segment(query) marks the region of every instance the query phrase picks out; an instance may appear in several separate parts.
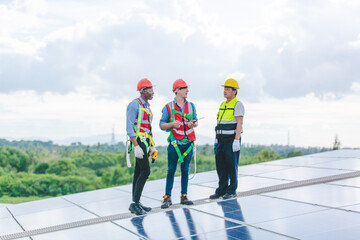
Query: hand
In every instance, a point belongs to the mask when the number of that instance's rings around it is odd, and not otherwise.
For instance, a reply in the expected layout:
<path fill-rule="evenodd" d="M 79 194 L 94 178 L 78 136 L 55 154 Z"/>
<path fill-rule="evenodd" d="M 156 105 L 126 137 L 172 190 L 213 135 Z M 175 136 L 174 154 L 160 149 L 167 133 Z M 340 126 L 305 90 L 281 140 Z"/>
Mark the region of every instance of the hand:
<path fill-rule="evenodd" d="M 172 127 L 177 129 L 178 128 L 181 126 L 181 122 L 177 121 L 173 121 L 175 122 L 172 122 Z"/>
<path fill-rule="evenodd" d="M 149 154 L 151 157 L 156 150 L 155 146 L 151 146 L 150 148 L 150 152 Z"/>
<path fill-rule="evenodd" d="M 140 146 L 139 145 L 134 148 L 135 152 L 135 157 L 141 159 L 144 157 L 144 153 Z"/>
<path fill-rule="evenodd" d="M 234 153 L 235 152 L 240 151 L 240 141 L 236 139 L 234 139 L 232 147 Z"/>
<path fill-rule="evenodd" d="M 196 126 L 196 121 L 190 121 L 188 124 L 188 128 L 190 129 Z"/>

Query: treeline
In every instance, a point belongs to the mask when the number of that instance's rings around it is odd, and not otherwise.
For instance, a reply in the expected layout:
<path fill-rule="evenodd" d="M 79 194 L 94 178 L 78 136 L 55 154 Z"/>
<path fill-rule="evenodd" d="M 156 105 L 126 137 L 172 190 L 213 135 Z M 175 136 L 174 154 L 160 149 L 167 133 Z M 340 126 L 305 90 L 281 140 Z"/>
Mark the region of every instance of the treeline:
<path fill-rule="evenodd" d="M 9 141 L 5 139 L 0 139 L 0 147 L 14 147 L 23 150 L 41 150 L 46 149 L 50 151 L 70 152 L 78 150 L 89 152 L 116 152 L 125 151 L 125 145 L 122 141 L 112 145 L 107 143 L 98 143 L 94 145 L 85 145 L 80 142 L 75 142 L 68 145 L 60 145 L 56 144 L 51 141 L 39 141 L 35 140 L 31 141 L 22 140 L 16 141 Z M 306 155 L 326 151 L 332 150 L 332 148 L 308 147 L 297 147 L 290 145 L 264 145 L 246 144 L 242 144 L 242 150 L 241 154 L 244 156 L 255 156 L 256 154 L 264 149 L 268 149 L 275 152 L 283 157 L 291 157 L 295 155 Z M 200 149 L 205 148 L 204 153 L 212 154 L 212 146 L 208 144 L 203 145 L 197 147 Z M 162 146 L 164 147 L 159 147 L 160 150 L 166 151 L 166 146 Z"/>
<path fill-rule="evenodd" d="M 104 150 L 107 145 L 84 146 L 80 144 L 73 144 L 69 146 L 59 146 L 50 142 L 32 141 L 20 141 L 15 144 L 22 144 L 22 149 L 12 146 L 4 146 L 0 147 L 0 203 L 3 199 L 35 196 L 40 197 L 57 196 L 115 186 L 127 184 L 131 184 L 134 168 L 127 168 L 124 149 L 115 151 Z M 268 148 L 257 146 L 242 146 L 241 153 L 240 165 L 243 165 L 268 161 L 283 158 L 282 155 Z M 213 151 L 213 146 L 208 145 L 197 146 L 197 172 L 201 172 L 215 170 L 215 161 Z M 167 171 L 167 152 L 165 146 L 158 146 L 158 156 L 154 164 L 151 164 L 151 172 L 149 180 L 165 178 Z M 287 155 L 302 156 L 302 151 L 288 152 Z M 194 172 L 194 167 L 192 162 L 190 173 Z M 33 144 L 35 148 L 27 148 Z M 120 143 L 118 147 L 125 148 Z M 132 163 L 135 159 L 132 155 Z M 176 174 L 180 174 L 179 170 Z"/>
<path fill-rule="evenodd" d="M 41 150 L 46 149 L 50 151 L 68 151 L 68 152 L 77 150 L 81 150 L 89 152 L 92 151 L 104 152 L 125 151 L 125 145 L 122 141 L 115 144 L 102 143 L 104 144 L 99 143 L 94 145 L 85 145 L 80 142 L 75 142 L 68 145 L 60 145 L 56 144 L 51 141 L 43 141 L 33 140 L 29 141 L 25 140 L 18 140 L 20 141 L 15 140 L 11 141 L 4 139 L 0 139 L 0 147 L 14 147 L 23 150 Z"/>

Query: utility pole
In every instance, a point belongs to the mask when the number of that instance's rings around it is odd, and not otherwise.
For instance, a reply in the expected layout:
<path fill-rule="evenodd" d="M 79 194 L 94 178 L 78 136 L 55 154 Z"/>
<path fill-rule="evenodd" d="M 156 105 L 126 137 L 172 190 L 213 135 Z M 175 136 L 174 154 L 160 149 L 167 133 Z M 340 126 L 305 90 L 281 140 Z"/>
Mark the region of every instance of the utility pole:
<path fill-rule="evenodd" d="M 115 145 L 116 144 L 115 137 L 115 129 L 113 124 L 112 130 L 111 145 Z"/>
<path fill-rule="evenodd" d="M 288 141 L 287 145 L 290 146 L 290 130 L 288 130 Z"/>

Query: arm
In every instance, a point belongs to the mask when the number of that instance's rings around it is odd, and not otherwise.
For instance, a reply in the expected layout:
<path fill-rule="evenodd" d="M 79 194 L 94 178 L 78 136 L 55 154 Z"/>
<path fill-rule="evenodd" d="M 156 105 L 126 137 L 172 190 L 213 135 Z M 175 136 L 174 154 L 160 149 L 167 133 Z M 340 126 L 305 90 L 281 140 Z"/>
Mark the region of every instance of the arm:
<path fill-rule="evenodd" d="M 236 116 L 237 127 L 236 128 L 236 133 L 235 140 L 239 140 L 241 135 L 243 120 L 243 116 Z"/>
<path fill-rule="evenodd" d="M 133 128 L 138 112 L 138 104 L 135 102 L 130 102 L 127 108 L 127 119 L 126 124 L 127 134 L 130 138 L 131 141 L 135 147 L 139 145 L 138 144 L 136 140 L 136 135 Z"/>
<path fill-rule="evenodd" d="M 192 105 L 193 113 L 193 121 L 191 121 L 188 125 L 189 128 L 194 128 L 198 126 L 198 122 L 197 119 L 198 121 L 196 109 L 194 104 L 193 103 L 189 103 Z"/>
<path fill-rule="evenodd" d="M 165 106 L 162 111 L 162 116 L 160 120 L 160 124 L 159 125 L 161 130 L 170 131 L 167 129 L 173 128 L 171 127 L 178 128 L 179 128 L 181 123 L 177 121 L 172 122 L 168 122 L 169 116 L 169 114 L 166 106 Z"/>
<path fill-rule="evenodd" d="M 166 129 L 175 128 L 179 128 L 181 124 L 179 121 L 173 121 L 175 122 L 167 123 L 163 123 L 160 125 L 161 129 L 166 130 Z"/>

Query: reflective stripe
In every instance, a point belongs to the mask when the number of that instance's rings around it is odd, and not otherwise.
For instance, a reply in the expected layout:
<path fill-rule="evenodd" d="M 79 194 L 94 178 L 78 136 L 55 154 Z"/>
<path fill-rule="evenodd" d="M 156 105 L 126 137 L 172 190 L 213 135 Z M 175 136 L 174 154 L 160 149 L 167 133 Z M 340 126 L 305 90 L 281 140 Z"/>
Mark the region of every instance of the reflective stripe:
<path fill-rule="evenodd" d="M 188 103 L 188 114 L 191 115 L 193 114 L 192 104 L 189 102 Z"/>
<path fill-rule="evenodd" d="M 149 124 L 151 123 L 147 120 L 143 120 L 142 119 L 141 124 Z M 136 125 L 138 121 L 136 119 L 135 123 Z"/>
<path fill-rule="evenodd" d="M 187 134 L 185 135 L 187 135 L 193 132 L 195 130 L 192 128 L 190 129 L 184 133 L 184 131 L 175 129 L 173 129 L 173 131 L 180 135 L 186 136 L 184 135 Z"/>
<path fill-rule="evenodd" d="M 236 130 L 217 130 L 216 132 L 217 134 L 228 135 L 232 135 L 236 133 Z"/>
<path fill-rule="evenodd" d="M 147 114 L 151 115 L 152 114 L 151 111 L 145 108 L 141 107 L 139 107 L 139 110 L 145 111 Z"/>
<path fill-rule="evenodd" d="M 139 104 L 138 113 L 138 114 L 133 127 L 136 134 L 140 132 L 150 133 L 151 131 L 152 114 L 151 111 L 150 106 L 149 109 L 146 109 L 144 105 L 139 98 L 134 100 L 135 101 Z"/>
<path fill-rule="evenodd" d="M 217 121 L 217 124 L 235 124 L 238 122 L 235 120 L 226 121 L 222 120 L 223 121 Z"/>
<path fill-rule="evenodd" d="M 148 128 L 140 127 L 140 129 L 147 133 L 150 133 L 150 130 Z"/>

